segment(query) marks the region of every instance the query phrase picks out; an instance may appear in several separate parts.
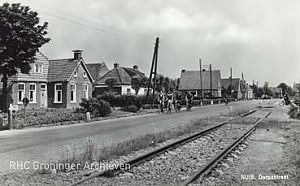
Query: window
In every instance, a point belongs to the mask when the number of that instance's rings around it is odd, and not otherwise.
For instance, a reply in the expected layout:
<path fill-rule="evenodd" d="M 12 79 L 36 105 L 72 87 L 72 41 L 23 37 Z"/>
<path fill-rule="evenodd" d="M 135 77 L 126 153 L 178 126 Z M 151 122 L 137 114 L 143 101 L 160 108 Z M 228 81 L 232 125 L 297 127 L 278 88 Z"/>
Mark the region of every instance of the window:
<path fill-rule="evenodd" d="M 74 77 L 77 77 L 78 76 L 78 72 L 77 68 L 74 72 Z"/>
<path fill-rule="evenodd" d="M 83 73 L 83 77 L 87 77 L 87 75 L 85 71 Z"/>
<path fill-rule="evenodd" d="M 42 69 L 43 71 L 42 67 L 43 68 L 41 64 L 35 64 L 35 72 L 38 73 L 42 73 Z"/>
<path fill-rule="evenodd" d="M 89 99 L 88 98 L 88 86 L 89 85 L 85 84 L 83 86 L 83 98 Z"/>
<path fill-rule="evenodd" d="M 54 86 L 55 89 L 54 102 L 55 103 L 62 103 L 62 85 L 60 82 L 59 84 L 55 84 L 55 88 Z"/>
<path fill-rule="evenodd" d="M 31 103 L 35 103 L 36 101 L 36 84 L 29 84 L 29 102 Z"/>
<path fill-rule="evenodd" d="M 70 94 L 71 100 L 71 102 L 76 102 L 76 85 L 75 84 L 71 84 L 70 88 L 70 92 L 71 96 Z"/>
<path fill-rule="evenodd" d="M 46 90 L 46 85 L 45 84 L 41 84 L 41 90 Z"/>
<path fill-rule="evenodd" d="M 18 86 L 18 103 L 22 103 L 22 101 L 25 96 L 25 84 L 23 83 L 19 83 Z"/>
<path fill-rule="evenodd" d="M 130 94 L 131 93 L 131 89 L 129 88 L 127 88 L 127 94 Z"/>

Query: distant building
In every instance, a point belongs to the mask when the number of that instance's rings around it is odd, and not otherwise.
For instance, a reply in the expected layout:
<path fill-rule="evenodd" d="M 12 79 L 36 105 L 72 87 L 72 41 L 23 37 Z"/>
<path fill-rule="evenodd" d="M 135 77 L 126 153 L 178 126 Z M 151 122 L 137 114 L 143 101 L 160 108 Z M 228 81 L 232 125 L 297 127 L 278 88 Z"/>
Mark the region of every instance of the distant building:
<path fill-rule="evenodd" d="M 220 70 L 212 70 L 211 75 L 210 77 L 210 71 L 206 70 L 205 70 L 201 72 L 202 78 L 202 90 L 201 88 L 201 84 L 200 71 L 190 71 L 182 70 L 180 78 L 179 90 L 185 93 L 190 93 L 194 95 L 194 96 L 201 97 L 201 92 L 203 92 L 204 97 L 209 98 L 212 90 L 212 96 L 215 97 L 221 97 L 221 75 Z"/>
<path fill-rule="evenodd" d="M 253 99 L 254 97 L 253 89 L 247 84 L 247 99 Z"/>
<path fill-rule="evenodd" d="M 272 93 L 273 97 L 278 98 L 282 98 L 283 97 L 283 93 L 282 88 L 274 87 L 269 87 L 269 88 Z"/>
<path fill-rule="evenodd" d="M 132 87 L 131 81 L 133 77 L 143 77 L 146 75 L 145 74 L 139 71 L 137 65 L 134 65 L 133 68 L 125 67 L 120 67 L 118 63 L 114 63 L 114 68 L 109 71 L 98 79 L 95 83 L 95 89 L 94 96 L 100 95 L 102 94 L 110 91 L 117 95 L 122 95 L 135 94 L 135 90 Z M 145 88 L 140 88 L 138 95 L 143 95 L 145 94 L 147 89 Z M 110 90 L 109 83 L 107 82 L 112 81 L 112 90 Z"/>
<path fill-rule="evenodd" d="M 225 96 L 226 93 L 228 95 L 226 96 L 231 96 L 237 99 L 242 99 L 241 83 L 241 79 L 239 78 L 231 78 L 226 79 L 221 79 L 221 83 L 223 96 Z"/>
<path fill-rule="evenodd" d="M 240 78 L 228 78 L 224 79 L 221 79 L 222 91 L 224 97 L 226 93 L 228 95 L 226 96 L 231 96 L 236 99 L 252 99 L 253 97 L 253 91 L 248 84 L 247 84 L 245 80 L 241 80 Z"/>
<path fill-rule="evenodd" d="M 102 62 L 90 63 L 86 63 L 86 65 L 91 75 L 95 81 L 96 81 L 108 72 L 109 70 L 107 66 L 103 60 Z"/>
<path fill-rule="evenodd" d="M 295 93 L 299 93 L 300 89 L 300 83 L 294 83 L 293 88 L 293 92 Z"/>

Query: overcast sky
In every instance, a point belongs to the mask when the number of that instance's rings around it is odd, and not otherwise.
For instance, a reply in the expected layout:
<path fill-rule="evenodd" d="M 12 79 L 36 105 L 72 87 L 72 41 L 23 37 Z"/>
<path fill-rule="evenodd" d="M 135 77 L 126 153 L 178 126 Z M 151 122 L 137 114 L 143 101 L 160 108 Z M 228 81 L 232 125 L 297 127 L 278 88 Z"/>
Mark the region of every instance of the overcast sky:
<path fill-rule="evenodd" d="M 233 76 L 240 77 L 243 71 L 246 80 L 251 83 L 253 79 L 261 85 L 266 81 L 275 87 L 281 82 L 285 82 L 292 86 L 294 81 L 300 82 L 300 1 L 294 0 L 186 0 L 81 0 L 29 0 L 11 1 L 6 2 L 19 2 L 30 7 L 39 13 L 42 20 L 49 22 L 49 36 L 52 40 L 40 50 L 50 59 L 72 57 L 71 49 L 84 49 L 83 56 L 86 62 L 96 62 L 105 60 L 110 69 L 116 61 L 122 66 L 132 66 L 136 63 L 142 71 L 149 75 L 155 39 L 158 35 L 160 41 L 158 67 L 158 72 L 176 79 L 180 75 L 181 69 L 192 70 L 199 70 L 199 65 L 198 61 L 200 57 L 204 64 L 212 64 L 213 69 L 221 69 L 221 77 L 229 77 L 229 67 L 233 67 Z"/>

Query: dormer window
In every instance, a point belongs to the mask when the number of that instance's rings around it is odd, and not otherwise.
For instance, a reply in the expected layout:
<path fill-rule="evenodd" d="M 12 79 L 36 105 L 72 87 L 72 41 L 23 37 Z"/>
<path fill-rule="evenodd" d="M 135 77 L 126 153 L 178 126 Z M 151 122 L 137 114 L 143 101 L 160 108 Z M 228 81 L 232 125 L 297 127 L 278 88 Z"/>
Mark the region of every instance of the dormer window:
<path fill-rule="evenodd" d="M 35 73 L 42 73 L 43 69 L 41 68 L 43 68 L 42 64 L 35 64 Z"/>

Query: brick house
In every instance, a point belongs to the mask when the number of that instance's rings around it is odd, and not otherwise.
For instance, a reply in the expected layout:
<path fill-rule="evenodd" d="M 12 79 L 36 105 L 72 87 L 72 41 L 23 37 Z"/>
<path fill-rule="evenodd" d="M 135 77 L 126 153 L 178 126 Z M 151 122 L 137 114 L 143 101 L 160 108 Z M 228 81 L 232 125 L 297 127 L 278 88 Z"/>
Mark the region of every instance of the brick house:
<path fill-rule="evenodd" d="M 18 109 L 23 108 L 22 100 L 26 97 L 29 101 L 27 108 L 31 109 L 50 108 L 74 108 L 78 107 L 82 97 L 83 98 L 87 98 L 92 97 L 92 85 L 94 81 L 87 68 L 84 61 L 81 56 L 81 51 L 77 50 L 74 53 L 74 58 L 54 60 L 50 60 L 40 52 L 37 52 L 35 61 L 31 65 L 31 69 L 29 74 L 18 73 L 14 76 L 8 79 L 9 97 L 9 102 L 16 106 Z M 1 83 L 0 88 L 3 88 Z"/>
<path fill-rule="evenodd" d="M 47 108 L 47 77 L 49 66 L 49 62 L 48 58 L 41 53 L 37 52 L 35 61 L 31 64 L 31 69 L 29 74 L 18 73 L 14 76 L 8 79 L 8 87 L 10 95 L 9 95 L 9 102 L 16 106 L 19 108 L 23 108 L 23 104 L 22 101 L 25 96 L 29 101 L 28 108 Z"/>
<path fill-rule="evenodd" d="M 92 85 L 94 81 L 81 55 L 82 51 L 78 50 L 74 51 L 74 58 L 53 60 L 49 60 L 49 68 L 47 82 L 48 80 L 48 108 L 74 108 L 79 107 L 79 102 L 80 104 L 82 98 L 87 98 L 92 97 L 92 92 L 93 90 Z"/>
<path fill-rule="evenodd" d="M 118 63 L 115 63 L 113 69 L 109 71 L 101 77 L 95 82 L 95 96 L 100 95 L 106 92 L 109 92 L 109 85 L 107 84 L 107 80 L 113 80 L 114 82 L 112 91 L 117 95 L 122 95 L 135 94 L 135 90 L 133 88 L 132 90 L 131 81 L 133 77 L 143 77 L 146 75 L 145 74 L 139 71 L 137 65 L 134 65 L 133 68 L 124 67 L 120 67 Z M 140 88 L 138 95 L 143 95 L 147 92 L 147 88 Z"/>

